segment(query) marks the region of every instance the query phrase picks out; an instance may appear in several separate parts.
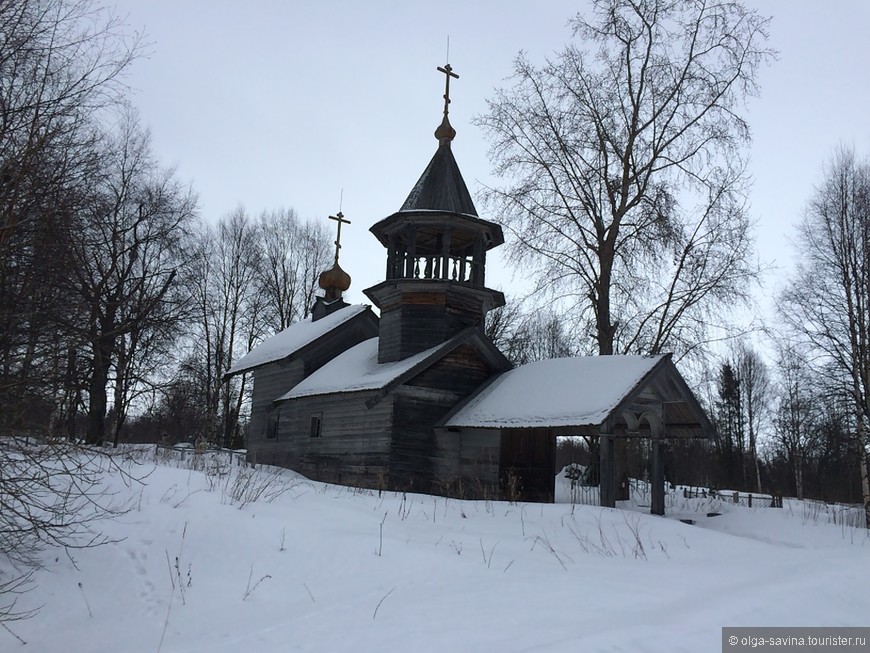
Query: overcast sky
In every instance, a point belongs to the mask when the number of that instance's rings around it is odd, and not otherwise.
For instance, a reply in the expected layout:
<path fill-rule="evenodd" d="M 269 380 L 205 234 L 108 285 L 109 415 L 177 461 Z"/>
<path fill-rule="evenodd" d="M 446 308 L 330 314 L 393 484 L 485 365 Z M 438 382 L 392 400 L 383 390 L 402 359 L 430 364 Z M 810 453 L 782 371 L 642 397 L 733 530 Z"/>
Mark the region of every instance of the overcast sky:
<path fill-rule="evenodd" d="M 132 28 L 146 32 L 150 55 L 136 63 L 129 78 L 143 122 L 151 127 L 156 155 L 198 191 L 202 216 L 214 221 L 240 204 L 254 215 L 265 209 L 292 207 L 304 218 L 324 220 L 338 210 L 343 189 L 343 213 L 353 224 L 343 230 L 342 265 L 354 278 L 347 300 L 368 302 L 361 291 L 383 279 L 386 253 L 367 228 L 398 209 L 436 149 L 433 131 L 441 119 L 443 76 L 434 69 L 445 62 L 447 34 L 450 38 L 450 62 L 461 77 L 451 84 L 451 122 L 458 132 L 452 148 L 472 194 L 491 179 L 486 142 L 470 120 L 485 110 L 485 101 L 511 72 L 512 61 L 521 48 L 537 61 L 559 49 L 571 37 L 565 22 L 585 4 L 577 1 L 438 0 L 433 2 L 332 0 L 300 2 L 291 0 L 122 0 L 115 3 Z M 770 274 L 758 302 L 764 306 L 791 264 L 790 238 L 824 163 L 840 142 L 869 154 L 870 3 L 864 0 L 752 2 L 764 14 L 773 16 L 770 44 L 780 52 L 779 60 L 761 73 L 762 97 L 749 103 L 748 118 L 753 132 L 751 213 L 758 223 L 758 249 L 762 261 L 779 265 L 779 274 Z M 493 251 L 487 284 L 510 293 L 513 281 Z M 498 222 L 497 215 L 481 216 Z"/>

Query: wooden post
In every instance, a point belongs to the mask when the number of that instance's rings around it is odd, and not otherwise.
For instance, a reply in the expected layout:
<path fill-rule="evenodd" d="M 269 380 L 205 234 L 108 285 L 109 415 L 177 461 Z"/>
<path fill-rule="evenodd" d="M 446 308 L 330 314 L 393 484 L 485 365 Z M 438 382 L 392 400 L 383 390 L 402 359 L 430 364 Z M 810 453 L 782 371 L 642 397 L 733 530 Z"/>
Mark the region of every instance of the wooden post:
<path fill-rule="evenodd" d="M 614 449 L 614 439 L 612 435 L 606 434 L 600 434 L 600 462 L 599 479 L 600 505 L 603 507 L 615 507 L 616 503 L 616 489 Z"/>
<path fill-rule="evenodd" d="M 405 274 L 405 278 L 411 279 L 415 278 L 416 249 L 416 230 L 415 225 L 412 224 L 408 226 L 407 239 L 407 246 Z"/>
<path fill-rule="evenodd" d="M 450 258 L 451 236 L 451 229 L 446 229 L 443 235 L 442 246 L 442 255 L 441 278 L 445 280 L 450 280 Z"/>
<path fill-rule="evenodd" d="M 616 493 L 616 500 L 620 500 L 624 501 L 630 499 L 630 480 L 628 474 L 628 443 L 626 438 L 618 438 L 614 440 L 614 473 Z"/>
<path fill-rule="evenodd" d="M 443 234 L 439 234 L 437 237 L 435 251 L 432 255 L 433 266 L 432 279 L 441 279 L 441 266 L 443 257 L 438 251 L 443 251 Z"/>
<path fill-rule="evenodd" d="M 395 234 L 390 234 L 388 241 L 388 251 L 387 262 L 386 279 L 389 280 L 396 277 L 397 261 L 397 239 Z"/>
<path fill-rule="evenodd" d="M 480 271 L 480 285 L 485 287 L 485 279 L 486 257 L 486 249 L 484 246 L 482 249 L 480 261 L 481 268 Z"/>
<path fill-rule="evenodd" d="M 650 477 L 651 481 L 651 514 L 660 515 L 665 515 L 664 470 L 664 454 L 663 456 L 664 441 L 660 439 L 652 439 L 651 464 L 651 473 Z"/>
<path fill-rule="evenodd" d="M 471 283 L 476 286 L 483 286 L 483 254 L 484 250 L 482 234 L 477 234 L 474 239 L 473 246 L 472 258 Z"/>

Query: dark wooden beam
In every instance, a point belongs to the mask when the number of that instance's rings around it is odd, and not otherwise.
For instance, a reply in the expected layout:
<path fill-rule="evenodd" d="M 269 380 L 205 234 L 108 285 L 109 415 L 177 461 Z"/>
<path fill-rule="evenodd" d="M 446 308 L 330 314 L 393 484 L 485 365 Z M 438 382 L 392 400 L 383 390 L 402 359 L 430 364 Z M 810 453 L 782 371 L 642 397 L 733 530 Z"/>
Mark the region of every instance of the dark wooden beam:
<path fill-rule="evenodd" d="M 612 435 L 606 434 L 600 434 L 600 505 L 603 507 L 616 507 L 616 472 L 614 439 Z"/>
<path fill-rule="evenodd" d="M 660 515 L 665 515 L 664 470 L 664 448 L 665 444 L 664 440 L 656 438 L 652 440 L 651 465 L 650 475 L 651 491 L 651 514 Z"/>
<path fill-rule="evenodd" d="M 414 267 L 416 262 L 416 229 L 415 225 L 411 224 L 408 227 L 407 235 L 405 278 L 413 279 L 415 275 Z"/>

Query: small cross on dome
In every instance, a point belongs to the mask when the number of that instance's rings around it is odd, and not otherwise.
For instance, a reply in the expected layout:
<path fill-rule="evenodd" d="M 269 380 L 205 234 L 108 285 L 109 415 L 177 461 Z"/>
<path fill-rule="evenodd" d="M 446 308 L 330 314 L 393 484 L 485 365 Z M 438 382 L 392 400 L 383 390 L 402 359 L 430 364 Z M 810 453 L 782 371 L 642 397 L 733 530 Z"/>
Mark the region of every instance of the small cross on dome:
<path fill-rule="evenodd" d="M 334 259 L 335 263 L 338 263 L 341 246 L 340 241 L 342 224 L 351 224 L 351 221 L 344 219 L 343 213 L 339 211 L 336 216 L 329 216 L 329 219 L 337 221 L 337 236 L 334 242 L 335 246 L 335 255 Z"/>

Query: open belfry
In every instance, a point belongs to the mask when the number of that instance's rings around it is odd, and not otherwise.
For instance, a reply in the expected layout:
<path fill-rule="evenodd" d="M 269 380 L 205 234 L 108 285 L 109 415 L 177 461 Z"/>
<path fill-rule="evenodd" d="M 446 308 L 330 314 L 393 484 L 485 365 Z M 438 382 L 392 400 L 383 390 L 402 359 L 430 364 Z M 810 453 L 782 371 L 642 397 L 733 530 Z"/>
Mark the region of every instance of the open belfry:
<path fill-rule="evenodd" d="M 234 364 L 227 376 L 250 372 L 254 379 L 247 447 L 250 462 L 285 466 L 313 479 L 367 488 L 422 492 L 468 497 L 553 501 L 556 436 L 590 435 L 601 440 L 601 505 L 615 505 L 618 473 L 614 444 L 616 438 L 643 437 L 653 440 L 651 477 L 661 488 L 653 491 L 652 512 L 664 512 L 662 448 L 667 438 L 708 436 L 710 423 L 668 355 L 581 357 L 546 360 L 515 367 L 483 332 L 486 312 L 505 304 L 504 293 L 486 286 L 486 252 L 505 243 L 500 224 L 480 217 L 451 150 L 456 133 L 449 120 L 450 80 L 459 78 L 449 64 L 436 69 L 445 76 L 443 117 L 435 132 L 437 150 L 398 211 L 374 223 L 369 229 L 386 249 L 385 280 L 363 291 L 377 309 L 343 301 L 352 279 L 339 265 L 342 225 L 351 224 L 341 212 L 329 217 L 337 226 L 334 264 L 319 276 L 323 295 L 316 298 L 310 316 L 261 343 Z"/>
<path fill-rule="evenodd" d="M 438 149 L 398 212 L 374 224 L 370 229 L 387 250 L 385 281 L 364 291 L 381 313 L 378 360 L 382 363 L 400 360 L 441 343 L 469 327 L 482 327 L 485 314 L 490 309 L 504 305 L 504 294 L 485 287 L 486 252 L 504 243 L 503 231 L 498 224 L 480 219 L 452 152 L 451 144 L 457 133 L 448 120 L 450 77 L 458 78 L 449 65 L 437 69 L 446 75 L 443 118 L 435 133 Z"/>

